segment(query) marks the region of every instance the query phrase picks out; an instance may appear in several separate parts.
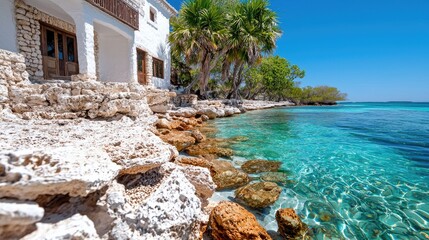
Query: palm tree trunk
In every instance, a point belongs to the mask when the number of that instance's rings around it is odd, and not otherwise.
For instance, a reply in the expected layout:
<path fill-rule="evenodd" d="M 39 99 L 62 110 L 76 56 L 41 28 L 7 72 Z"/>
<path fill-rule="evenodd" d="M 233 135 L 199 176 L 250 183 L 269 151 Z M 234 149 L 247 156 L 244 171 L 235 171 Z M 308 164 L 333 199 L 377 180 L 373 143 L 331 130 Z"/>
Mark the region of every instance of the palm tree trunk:
<path fill-rule="evenodd" d="M 210 54 L 206 52 L 204 55 L 201 66 L 201 71 L 199 75 L 199 84 L 200 96 L 202 99 L 206 99 L 208 98 L 207 93 L 207 87 L 209 78 L 210 68 L 210 63 L 211 59 L 210 58 Z"/>

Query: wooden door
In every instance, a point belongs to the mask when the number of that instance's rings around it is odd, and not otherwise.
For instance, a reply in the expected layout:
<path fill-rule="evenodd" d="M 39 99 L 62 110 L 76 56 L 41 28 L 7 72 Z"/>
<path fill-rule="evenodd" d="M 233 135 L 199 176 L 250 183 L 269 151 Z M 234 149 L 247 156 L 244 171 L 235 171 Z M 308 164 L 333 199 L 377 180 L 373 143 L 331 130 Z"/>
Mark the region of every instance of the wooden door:
<path fill-rule="evenodd" d="M 146 68 L 146 53 L 143 51 L 139 49 L 137 49 L 137 61 L 138 75 L 138 79 L 139 83 L 143 85 L 147 85 Z"/>
<path fill-rule="evenodd" d="M 42 42 L 41 46 L 44 75 L 44 79 L 53 79 L 57 77 L 61 77 L 74 75 L 79 73 L 77 58 L 77 48 L 76 39 L 75 35 L 68 33 L 46 25 L 41 25 L 41 35 Z"/>

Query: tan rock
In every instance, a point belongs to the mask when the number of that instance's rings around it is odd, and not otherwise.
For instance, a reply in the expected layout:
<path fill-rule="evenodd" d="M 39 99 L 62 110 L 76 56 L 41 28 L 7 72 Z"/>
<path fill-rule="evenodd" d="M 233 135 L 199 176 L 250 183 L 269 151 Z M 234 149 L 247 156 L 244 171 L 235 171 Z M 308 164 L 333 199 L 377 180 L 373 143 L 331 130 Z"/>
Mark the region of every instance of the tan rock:
<path fill-rule="evenodd" d="M 189 155 L 193 156 L 214 155 L 218 156 L 219 157 L 225 157 L 229 158 L 233 155 L 233 151 L 230 149 L 224 147 L 220 147 L 221 143 L 218 142 L 212 139 L 208 140 L 192 146 L 186 149 L 186 151 Z"/>
<path fill-rule="evenodd" d="M 210 169 L 213 180 L 217 186 L 217 190 L 226 189 L 231 189 L 239 187 L 247 184 L 250 180 L 249 176 L 245 173 L 236 169 L 230 162 L 217 160 L 212 160 Z"/>
<path fill-rule="evenodd" d="M 260 178 L 264 181 L 270 182 L 283 183 L 287 182 L 287 174 L 282 172 L 267 172 L 262 174 L 261 174 Z"/>
<path fill-rule="evenodd" d="M 210 216 L 209 225 L 212 231 L 211 236 L 216 240 L 236 240 L 241 239 L 264 240 L 272 239 L 271 238 L 263 227 L 256 220 L 255 216 L 242 207 L 235 203 L 224 201 L 218 204 L 212 211 Z"/>
<path fill-rule="evenodd" d="M 279 209 L 276 213 L 276 220 L 279 228 L 278 229 L 279 234 L 285 239 L 303 239 L 303 236 L 306 235 L 308 229 L 306 225 L 301 220 L 294 210 L 290 208 L 285 208 L 287 209 Z"/>
<path fill-rule="evenodd" d="M 276 183 L 268 182 L 262 182 L 258 183 L 254 183 L 240 188 L 235 191 L 235 195 L 237 199 L 241 200 L 243 202 L 247 205 L 254 208 L 263 208 L 271 205 L 277 201 L 282 190 Z"/>
<path fill-rule="evenodd" d="M 161 135 L 160 137 L 163 141 L 172 145 L 176 147 L 178 151 L 182 151 L 194 144 L 195 144 L 196 141 L 191 132 L 173 130 L 169 133 L 165 135 Z"/>
<path fill-rule="evenodd" d="M 252 173 L 269 172 L 277 172 L 281 165 L 281 162 L 277 161 L 263 160 L 257 159 L 255 160 L 250 160 L 244 163 L 241 167 L 242 170 L 248 173 Z"/>
<path fill-rule="evenodd" d="M 206 139 L 205 135 L 204 135 L 198 130 L 193 130 L 191 131 L 192 137 L 194 137 L 197 143 L 200 143 L 205 141 Z"/>

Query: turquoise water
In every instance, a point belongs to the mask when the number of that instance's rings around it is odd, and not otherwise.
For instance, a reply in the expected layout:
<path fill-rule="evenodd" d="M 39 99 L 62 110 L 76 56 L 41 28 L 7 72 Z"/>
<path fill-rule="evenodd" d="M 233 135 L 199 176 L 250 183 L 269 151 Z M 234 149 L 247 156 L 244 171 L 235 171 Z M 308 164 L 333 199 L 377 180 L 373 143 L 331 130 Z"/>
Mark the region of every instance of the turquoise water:
<path fill-rule="evenodd" d="M 279 160 L 283 162 L 282 169 L 290 175 L 278 202 L 270 208 L 254 211 L 260 221 L 267 229 L 275 231 L 277 227 L 273 215 L 278 208 L 293 207 L 312 230 L 314 239 L 429 239 L 429 103 L 342 103 L 337 106 L 325 107 L 307 107 L 285 108 L 251 112 L 231 118 L 218 119 L 213 122 L 219 129 L 217 137 L 247 136 L 250 140 L 231 145 L 235 153 L 234 161 L 239 165 L 246 159 L 260 159 Z M 233 192 L 221 192 L 217 198 L 227 197 L 231 198 Z"/>

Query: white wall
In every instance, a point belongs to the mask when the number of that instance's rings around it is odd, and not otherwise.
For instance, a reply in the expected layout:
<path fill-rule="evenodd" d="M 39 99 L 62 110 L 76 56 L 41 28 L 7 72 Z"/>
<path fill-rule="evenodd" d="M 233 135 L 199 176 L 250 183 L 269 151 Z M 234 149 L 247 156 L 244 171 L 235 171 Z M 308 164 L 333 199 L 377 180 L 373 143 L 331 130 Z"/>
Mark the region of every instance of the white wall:
<path fill-rule="evenodd" d="M 154 57 L 164 61 L 164 79 L 152 78 L 152 83 L 159 88 L 168 88 L 170 85 L 170 75 L 171 73 L 170 68 L 171 64 L 170 55 L 170 49 L 168 43 L 168 35 L 170 31 L 170 27 L 169 20 L 171 15 L 157 0 L 147 0 L 143 8 L 144 10 L 144 16 L 140 15 L 140 30 L 136 32 L 136 46 L 147 52 L 149 54 Z M 157 16 L 155 24 L 149 18 L 150 6 L 157 10 Z"/>
<path fill-rule="evenodd" d="M 15 11 L 14 0 L 0 0 L 0 49 L 3 49 L 14 52 L 18 52 L 17 41 L 16 25 L 15 20 Z"/>
<path fill-rule="evenodd" d="M 130 82 L 132 78 L 130 70 L 132 66 L 129 57 L 131 45 L 130 41 L 123 37 L 119 35 L 104 34 L 100 33 L 99 36 L 99 65 L 100 81 L 105 82 Z"/>

